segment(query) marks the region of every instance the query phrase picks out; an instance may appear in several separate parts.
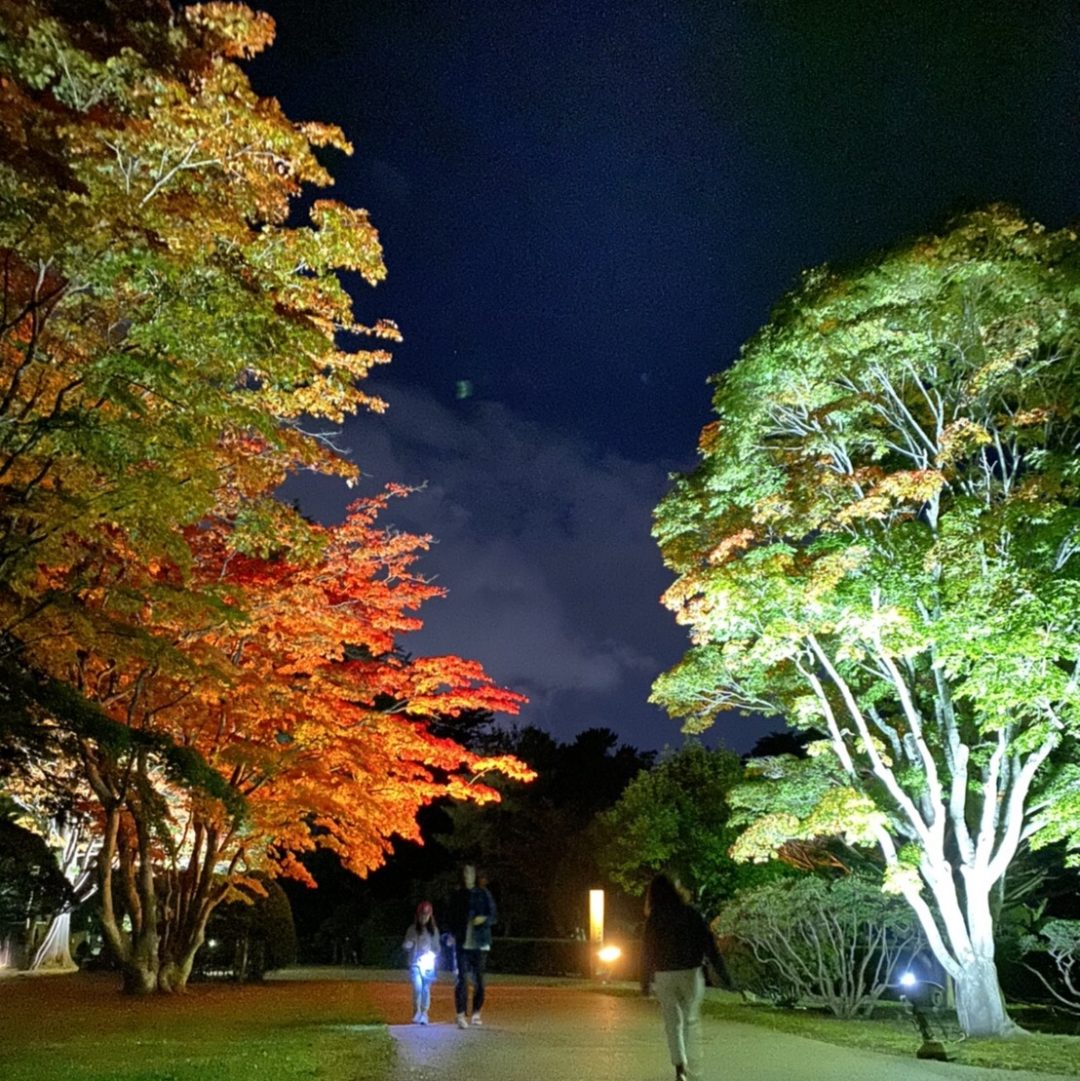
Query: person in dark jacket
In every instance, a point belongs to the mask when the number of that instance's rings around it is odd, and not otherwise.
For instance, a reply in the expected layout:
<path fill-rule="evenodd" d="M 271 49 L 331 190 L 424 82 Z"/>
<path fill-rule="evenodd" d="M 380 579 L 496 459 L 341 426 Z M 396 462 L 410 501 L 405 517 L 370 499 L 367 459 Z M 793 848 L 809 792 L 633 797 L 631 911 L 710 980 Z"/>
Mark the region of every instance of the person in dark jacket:
<path fill-rule="evenodd" d="M 468 985 L 471 980 L 473 990 L 471 1023 L 478 1026 L 482 1023 L 481 1012 L 485 999 L 484 973 L 492 941 L 491 929 L 497 918 L 496 906 L 491 894 L 485 887 L 477 885 L 475 866 L 465 865 L 462 870 L 463 885 L 451 898 L 449 906 L 449 926 L 455 941 L 457 972 L 455 987 L 456 1024 L 460 1028 L 467 1028 Z"/>
<path fill-rule="evenodd" d="M 641 980 L 642 993 L 647 995 L 653 985 L 661 1008 L 669 1050 L 677 1081 L 688 1081 L 688 1049 L 698 1024 L 705 986 L 703 965 L 706 961 L 712 966 L 721 982 L 730 989 L 732 984 L 722 957 L 702 915 L 686 901 L 668 875 L 659 874 L 651 881 L 646 894 Z"/>

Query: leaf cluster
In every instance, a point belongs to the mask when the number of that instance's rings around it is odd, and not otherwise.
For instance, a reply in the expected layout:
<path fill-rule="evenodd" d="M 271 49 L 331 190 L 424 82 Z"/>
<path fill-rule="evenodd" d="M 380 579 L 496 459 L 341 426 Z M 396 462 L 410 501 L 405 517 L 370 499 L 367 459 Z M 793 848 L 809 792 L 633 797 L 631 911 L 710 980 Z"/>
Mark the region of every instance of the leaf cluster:
<path fill-rule="evenodd" d="M 694 643 L 684 659 L 655 683 L 653 698 L 696 732 L 730 709 L 780 715 L 795 728 L 825 731 L 853 790 L 845 808 L 837 791 L 813 797 L 814 814 L 865 837 L 879 811 L 903 835 L 907 813 L 883 780 L 889 774 L 916 803 L 929 793 L 928 772 L 935 761 L 942 776 L 964 767 L 953 754 L 961 743 L 984 780 L 1002 740 L 1015 762 L 1045 745 L 1065 750 L 1080 729 L 1080 302 L 1080 246 L 1073 231 L 1048 232 L 1005 207 L 991 206 L 843 273 L 826 267 L 808 272 L 730 369 L 714 379 L 716 420 L 702 431 L 699 467 L 677 480 L 655 515 L 655 535 L 677 579 L 664 598 Z M 1034 802 L 1061 837 L 1064 822 L 1078 822 L 1067 784 L 1059 783 Z M 776 835 L 809 830 L 806 807 L 771 823 Z"/>

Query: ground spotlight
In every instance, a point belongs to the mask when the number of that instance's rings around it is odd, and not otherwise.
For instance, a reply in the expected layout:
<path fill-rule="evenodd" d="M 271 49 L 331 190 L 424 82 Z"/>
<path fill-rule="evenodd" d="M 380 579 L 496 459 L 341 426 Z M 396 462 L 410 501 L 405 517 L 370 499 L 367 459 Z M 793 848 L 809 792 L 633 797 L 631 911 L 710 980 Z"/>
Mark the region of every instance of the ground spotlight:
<path fill-rule="evenodd" d="M 948 1057 L 944 1044 L 935 1038 L 926 1015 L 917 1000 L 918 995 L 904 994 L 900 996 L 910 1004 L 912 1011 L 912 1020 L 923 1041 L 916 1052 L 916 1058 L 942 1061 L 948 1061 Z M 919 987 L 920 981 L 912 971 L 905 971 L 899 978 L 899 985 L 909 992 Z M 932 987 L 940 988 L 940 985 L 931 980 L 921 981 Z"/>
<path fill-rule="evenodd" d="M 609 944 L 602 947 L 598 952 L 598 959 L 606 965 L 610 965 L 619 959 L 622 954 L 621 948 L 613 944 Z"/>

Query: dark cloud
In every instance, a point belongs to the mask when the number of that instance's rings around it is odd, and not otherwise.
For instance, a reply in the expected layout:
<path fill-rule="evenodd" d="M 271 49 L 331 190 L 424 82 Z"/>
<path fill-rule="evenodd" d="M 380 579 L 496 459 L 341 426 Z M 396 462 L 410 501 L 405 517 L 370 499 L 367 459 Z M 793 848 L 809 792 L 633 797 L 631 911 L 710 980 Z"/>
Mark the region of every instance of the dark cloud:
<path fill-rule="evenodd" d="M 356 289 L 359 320 L 392 317 L 407 334 L 391 366 L 390 415 L 351 423 L 347 435 L 371 480 L 430 484 L 395 512 L 402 525 L 440 538 L 425 564 L 451 592 L 426 612 L 427 625 L 412 647 L 477 656 L 496 676 L 533 696 L 526 718 L 567 737 L 588 724 L 609 724 L 640 747 L 680 739 L 675 725 L 645 703 L 651 679 L 680 656 L 685 639 L 656 599 L 667 581 L 647 530 L 670 463 L 685 467 L 710 409 L 706 377 L 728 365 L 805 266 L 859 259 L 910 234 L 938 227 L 956 210 L 1002 199 L 1054 227 L 1076 214 L 1078 159 L 1074 133 L 1080 10 L 1074 0 L 903 0 L 881 5 L 859 0 L 757 0 L 753 3 L 581 0 L 422 3 L 417 0 L 260 0 L 279 21 L 279 41 L 250 66 L 258 88 L 280 98 L 289 115 L 338 122 L 357 146 L 354 157 L 331 156 L 335 196 L 369 209 L 385 246 L 389 275 L 377 293 Z M 338 515 L 348 493 L 298 481 L 306 503 Z M 752 742 L 750 722 L 733 721 L 723 732 L 736 748 Z"/>
<path fill-rule="evenodd" d="M 426 606 L 424 630 L 408 638 L 405 646 L 418 655 L 451 652 L 479 659 L 498 681 L 530 695 L 522 722 L 538 724 L 567 740 L 584 727 L 603 725 L 615 728 L 627 742 L 644 749 L 682 741 L 678 725 L 646 701 L 652 680 L 682 654 L 686 637 L 658 599 L 670 579 L 649 532 L 651 511 L 667 487 L 667 471 L 661 464 L 636 462 L 524 420 L 499 403 L 475 399 L 438 401 L 426 391 L 385 383 L 372 387 L 392 403 L 388 414 L 350 419 L 341 437 L 365 473 L 364 488 L 374 491 L 392 480 L 422 489 L 394 505 L 387 519 L 400 529 L 434 535 L 438 542 L 422 561 L 423 572 L 447 589 L 447 596 Z M 285 495 L 298 498 L 304 510 L 326 521 L 339 517 L 351 493 L 337 482 L 300 477 L 286 485 Z"/>

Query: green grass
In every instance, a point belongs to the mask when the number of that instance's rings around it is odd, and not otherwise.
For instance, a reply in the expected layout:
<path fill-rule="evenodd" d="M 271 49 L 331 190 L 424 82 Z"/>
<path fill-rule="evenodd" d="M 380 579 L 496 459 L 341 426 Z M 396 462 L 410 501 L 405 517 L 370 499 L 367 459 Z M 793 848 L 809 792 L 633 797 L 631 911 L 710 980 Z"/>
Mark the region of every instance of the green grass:
<path fill-rule="evenodd" d="M 911 1057 L 921 1042 L 906 1010 L 900 1006 L 882 1011 L 886 1016 L 869 1020 L 841 1020 L 818 1010 L 782 1010 L 770 1006 L 746 1004 L 733 995 L 710 992 L 703 1007 L 704 1016 L 760 1026 L 834 1044 Z M 932 1023 L 935 1035 L 942 1040 L 951 1061 L 966 1065 L 1080 1076 L 1080 1036 L 1033 1034 L 1007 1039 L 964 1040 L 954 1022 L 943 1024 L 935 1019 Z"/>
<path fill-rule="evenodd" d="M 135 999 L 119 994 L 114 976 L 70 976 L 0 979 L 0 1076 L 6 1081 L 246 1081 L 256 1077 L 270 1081 L 382 1081 L 390 1071 L 393 1053 L 391 1040 L 363 983 L 286 983 L 241 987 L 210 984 L 196 985 L 183 997 Z"/>

